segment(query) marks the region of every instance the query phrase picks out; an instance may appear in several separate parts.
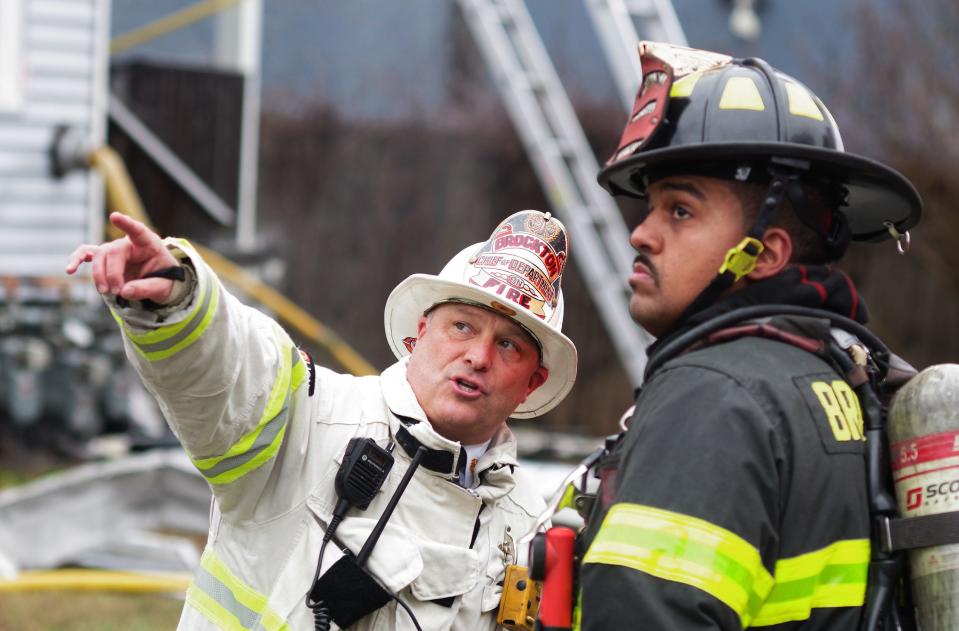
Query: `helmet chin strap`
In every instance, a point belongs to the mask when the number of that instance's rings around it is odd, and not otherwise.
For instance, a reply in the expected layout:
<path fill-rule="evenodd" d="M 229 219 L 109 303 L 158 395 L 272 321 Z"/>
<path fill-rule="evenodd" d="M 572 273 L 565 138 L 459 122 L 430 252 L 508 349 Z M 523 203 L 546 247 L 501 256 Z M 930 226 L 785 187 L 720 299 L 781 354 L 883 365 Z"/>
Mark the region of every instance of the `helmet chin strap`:
<path fill-rule="evenodd" d="M 754 270 L 759 256 L 764 249 L 762 238 L 766 230 L 774 221 L 790 183 L 799 179 L 801 173 L 796 170 L 786 170 L 773 167 L 771 180 L 757 217 L 747 235 L 739 244 L 728 250 L 715 278 L 699 294 L 686 309 L 676 323 L 681 323 L 694 314 L 713 304 L 720 296 L 742 278 Z"/>

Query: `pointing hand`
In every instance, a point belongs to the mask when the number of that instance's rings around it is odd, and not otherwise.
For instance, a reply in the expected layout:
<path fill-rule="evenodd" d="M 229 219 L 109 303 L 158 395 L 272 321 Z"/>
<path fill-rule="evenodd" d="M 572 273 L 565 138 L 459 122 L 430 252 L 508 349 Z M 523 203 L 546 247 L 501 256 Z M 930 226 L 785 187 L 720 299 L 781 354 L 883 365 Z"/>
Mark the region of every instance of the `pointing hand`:
<path fill-rule="evenodd" d="M 169 297 L 174 281 L 166 278 L 144 278 L 151 272 L 180 265 L 178 261 L 168 250 L 159 236 L 142 223 L 123 214 L 114 212 L 109 217 L 111 223 L 127 236 L 99 245 L 81 245 L 71 254 L 65 272 L 72 275 L 85 263 L 91 263 L 94 283 L 100 293 L 117 296 L 130 300 L 151 300 L 160 304 Z"/>

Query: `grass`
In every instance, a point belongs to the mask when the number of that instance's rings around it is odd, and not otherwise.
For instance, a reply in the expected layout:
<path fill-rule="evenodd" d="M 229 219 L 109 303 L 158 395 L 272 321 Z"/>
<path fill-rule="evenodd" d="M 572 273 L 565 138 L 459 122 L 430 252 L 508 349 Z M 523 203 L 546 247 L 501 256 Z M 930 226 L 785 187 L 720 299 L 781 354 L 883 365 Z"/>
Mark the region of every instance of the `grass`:
<path fill-rule="evenodd" d="M 64 592 L 48 591 L 0 593 L 0 631 L 168 631 L 176 628 L 183 603 L 181 599 L 162 595 L 76 591 Z"/>
<path fill-rule="evenodd" d="M 37 477 L 37 474 L 31 474 L 18 471 L 0 469 L 0 489 L 16 486 L 27 482 Z"/>

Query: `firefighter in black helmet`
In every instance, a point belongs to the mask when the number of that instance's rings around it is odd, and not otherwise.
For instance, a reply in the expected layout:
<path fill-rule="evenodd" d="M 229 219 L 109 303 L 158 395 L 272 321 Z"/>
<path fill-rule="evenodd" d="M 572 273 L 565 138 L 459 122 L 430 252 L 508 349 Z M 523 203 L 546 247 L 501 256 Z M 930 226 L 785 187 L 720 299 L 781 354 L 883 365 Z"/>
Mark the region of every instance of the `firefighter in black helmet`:
<path fill-rule="evenodd" d="M 641 46 L 643 81 L 619 147 L 598 178 L 609 193 L 644 198 L 646 209 L 629 238 L 637 253 L 631 277 L 630 315 L 659 339 L 649 350 L 647 373 L 627 429 L 598 468 L 602 487 L 581 543 L 579 623 L 582 629 L 855 629 L 863 614 L 871 552 L 863 416 L 858 399 L 825 350 L 855 340 L 834 326 L 843 317 L 862 325 L 868 313 L 850 278 L 835 266 L 851 240 L 875 242 L 895 238 L 904 249 L 908 230 L 919 221 L 922 200 L 904 176 L 878 162 L 845 152 L 832 115 L 808 88 L 758 59 L 739 60 L 707 52 L 646 43 Z"/>

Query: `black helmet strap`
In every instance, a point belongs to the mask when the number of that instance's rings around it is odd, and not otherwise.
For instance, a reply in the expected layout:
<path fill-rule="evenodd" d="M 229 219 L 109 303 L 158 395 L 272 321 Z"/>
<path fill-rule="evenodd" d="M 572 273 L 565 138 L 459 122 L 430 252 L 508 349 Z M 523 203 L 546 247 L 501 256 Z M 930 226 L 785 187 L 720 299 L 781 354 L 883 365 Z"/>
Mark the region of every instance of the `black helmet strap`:
<path fill-rule="evenodd" d="M 838 260 L 845 252 L 851 239 L 851 232 L 846 214 L 838 208 L 843 205 L 848 192 L 844 187 L 837 185 L 835 196 L 836 205 L 831 213 L 828 224 L 824 226 L 817 222 L 817 212 L 807 207 L 807 198 L 806 193 L 799 179 L 794 179 L 787 184 L 786 195 L 799 219 L 809 228 L 822 236 L 830 260 Z"/>

